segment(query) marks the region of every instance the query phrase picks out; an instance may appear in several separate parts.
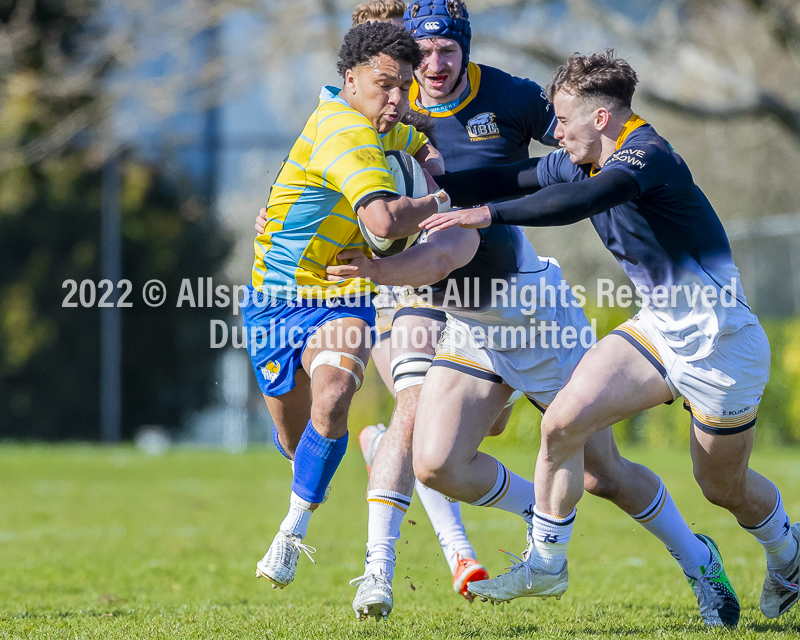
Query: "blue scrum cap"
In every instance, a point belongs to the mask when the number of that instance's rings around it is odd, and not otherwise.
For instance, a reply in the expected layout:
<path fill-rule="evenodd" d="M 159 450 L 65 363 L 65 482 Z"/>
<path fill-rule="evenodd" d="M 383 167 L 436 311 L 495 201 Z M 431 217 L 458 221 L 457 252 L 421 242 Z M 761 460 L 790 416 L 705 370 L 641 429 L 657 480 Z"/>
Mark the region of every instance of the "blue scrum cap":
<path fill-rule="evenodd" d="M 465 72 L 469 61 L 471 34 L 471 30 L 468 13 L 465 6 L 460 2 L 456 2 L 460 10 L 461 17 L 453 17 L 447 9 L 448 0 L 416 0 L 409 5 L 404 15 L 404 25 L 414 38 L 418 40 L 439 37 L 450 39 L 458 42 L 462 50 L 463 56 L 461 74 Z"/>

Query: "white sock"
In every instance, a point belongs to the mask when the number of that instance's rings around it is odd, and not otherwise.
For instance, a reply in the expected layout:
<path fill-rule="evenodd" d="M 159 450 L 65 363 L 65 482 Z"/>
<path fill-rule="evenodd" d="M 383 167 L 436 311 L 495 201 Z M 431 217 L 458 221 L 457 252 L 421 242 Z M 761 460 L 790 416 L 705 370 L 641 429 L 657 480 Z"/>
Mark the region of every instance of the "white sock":
<path fill-rule="evenodd" d="M 298 496 L 293 491 L 290 498 L 290 505 L 289 512 L 280 525 L 280 530 L 289 532 L 302 538 L 306 536 L 310 518 L 313 512 L 310 508 L 311 504 Z"/>
<path fill-rule="evenodd" d="M 458 566 L 458 557 L 476 559 L 476 554 L 467 537 L 462 521 L 460 503 L 447 500 L 442 494 L 416 481 L 415 488 L 423 505 L 438 538 L 451 572 L 454 573 Z"/>
<path fill-rule="evenodd" d="M 385 490 L 370 490 L 367 495 L 369 514 L 367 550 L 365 565 L 365 575 L 374 575 L 380 572 L 386 574 L 389 580 L 393 579 L 396 556 L 395 545 L 400 536 L 400 530 L 403 519 L 411 502 L 411 496 L 406 496 L 396 492 Z"/>
<path fill-rule="evenodd" d="M 496 460 L 497 466 L 497 475 L 495 483 L 491 490 L 471 504 L 477 506 L 482 506 L 498 508 L 522 516 L 529 525 L 532 519 L 535 501 L 534 487 L 533 483 L 508 470 L 503 464 Z"/>
<path fill-rule="evenodd" d="M 573 525 L 576 515 L 575 508 L 567 518 L 560 518 L 541 512 L 533 506 L 533 519 L 530 533 L 531 543 L 529 558 L 529 564 L 546 572 L 555 574 L 561 571 L 566 560 L 567 548 L 572 532 Z"/>
<path fill-rule="evenodd" d="M 687 577 L 699 578 L 701 576 L 700 567 L 708 565 L 710 554 L 709 548 L 693 534 L 680 513 L 661 479 L 655 499 L 644 511 L 631 517 L 662 542 L 677 561 Z"/>
<path fill-rule="evenodd" d="M 755 527 L 742 527 L 756 538 L 765 549 L 768 567 L 775 569 L 781 569 L 787 566 L 793 559 L 797 552 L 797 543 L 791 533 L 789 518 L 784 508 L 780 491 L 775 487 L 777 498 L 776 504 L 770 515 L 761 523 Z"/>

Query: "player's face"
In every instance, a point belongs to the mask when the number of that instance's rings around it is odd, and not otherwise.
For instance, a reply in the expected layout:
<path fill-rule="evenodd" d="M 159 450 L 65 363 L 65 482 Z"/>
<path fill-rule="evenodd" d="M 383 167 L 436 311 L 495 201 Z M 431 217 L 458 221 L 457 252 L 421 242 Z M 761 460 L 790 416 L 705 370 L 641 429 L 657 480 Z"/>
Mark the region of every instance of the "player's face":
<path fill-rule="evenodd" d="M 597 110 L 590 110 L 581 105 L 575 96 L 562 90 L 557 92 L 554 97 L 553 104 L 557 120 L 554 136 L 569 155 L 571 161 L 577 165 L 590 163 L 595 164 L 599 162 L 602 151 L 601 134 L 596 125 Z"/>
<path fill-rule="evenodd" d="M 401 119 L 407 108 L 409 91 L 413 82 L 413 69 L 410 63 L 395 60 L 383 53 L 372 58 L 371 62 L 346 71 L 344 93 L 349 104 L 365 116 L 380 134 L 388 133 Z"/>
<path fill-rule="evenodd" d="M 422 91 L 432 99 L 445 101 L 455 91 L 463 60 L 463 55 L 460 45 L 454 40 L 444 38 L 420 39 L 418 43 L 423 54 L 423 61 L 416 71 L 416 79 Z"/>

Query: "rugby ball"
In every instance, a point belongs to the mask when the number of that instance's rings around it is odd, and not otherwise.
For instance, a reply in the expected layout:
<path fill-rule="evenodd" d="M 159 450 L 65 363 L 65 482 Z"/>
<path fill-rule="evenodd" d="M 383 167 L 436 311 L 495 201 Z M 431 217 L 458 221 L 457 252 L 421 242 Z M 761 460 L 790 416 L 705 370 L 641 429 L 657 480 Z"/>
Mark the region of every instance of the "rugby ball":
<path fill-rule="evenodd" d="M 396 191 L 399 195 L 414 198 L 419 198 L 428 195 L 427 183 L 423 172 L 420 166 L 412 156 L 404 151 L 390 150 L 385 153 L 387 162 L 395 181 Z M 362 234 L 366 242 L 377 257 L 387 257 L 399 253 L 414 244 L 420 232 L 403 239 L 388 239 L 377 236 L 368 229 L 360 217 L 358 223 Z"/>

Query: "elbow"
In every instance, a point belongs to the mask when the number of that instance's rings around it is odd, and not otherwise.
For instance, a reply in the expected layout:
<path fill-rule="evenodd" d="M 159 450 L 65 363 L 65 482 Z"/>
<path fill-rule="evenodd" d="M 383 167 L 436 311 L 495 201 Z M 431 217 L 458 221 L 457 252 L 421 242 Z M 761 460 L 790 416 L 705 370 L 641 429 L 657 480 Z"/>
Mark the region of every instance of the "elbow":
<path fill-rule="evenodd" d="M 408 234 L 404 233 L 405 229 L 391 212 L 385 202 L 380 201 L 376 201 L 369 206 L 364 217 L 364 222 L 369 231 L 378 237 L 392 240 L 406 237 Z"/>

